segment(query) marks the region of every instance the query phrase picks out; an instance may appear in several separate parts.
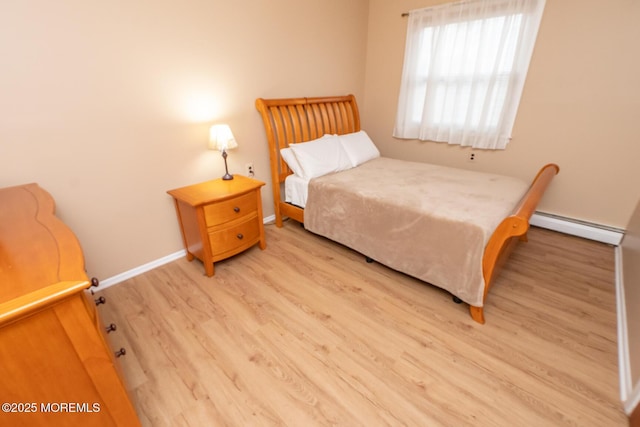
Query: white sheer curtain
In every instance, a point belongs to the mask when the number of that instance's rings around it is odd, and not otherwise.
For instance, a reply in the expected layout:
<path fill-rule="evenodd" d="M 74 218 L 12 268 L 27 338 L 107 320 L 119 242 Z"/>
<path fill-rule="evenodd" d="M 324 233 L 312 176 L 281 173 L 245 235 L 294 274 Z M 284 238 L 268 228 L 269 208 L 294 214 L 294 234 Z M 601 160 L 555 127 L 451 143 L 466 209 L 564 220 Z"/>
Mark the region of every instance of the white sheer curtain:
<path fill-rule="evenodd" d="M 509 141 L 544 6 L 546 0 L 469 0 L 411 11 L 409 17 L 404 63 L 394 136 L 400 138 L 437 141 L 488 149 L 504 149 Z"/>

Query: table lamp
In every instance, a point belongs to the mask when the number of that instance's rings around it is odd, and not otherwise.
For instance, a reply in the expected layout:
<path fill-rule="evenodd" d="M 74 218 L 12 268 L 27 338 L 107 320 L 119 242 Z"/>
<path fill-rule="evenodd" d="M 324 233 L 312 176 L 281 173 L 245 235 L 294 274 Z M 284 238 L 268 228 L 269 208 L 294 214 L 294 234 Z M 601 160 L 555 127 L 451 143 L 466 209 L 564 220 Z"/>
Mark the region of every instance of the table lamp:
<path fill-rule="evenodd" d="M 238 146 L 229 126 L 225 124 L 219 124 L 211 126 L 210 131 L 209 148 L 211 149 L 220 151 L 224 160 L 225 166 L 225 173 L 222 179 L 225 180 L 229 180 L 233 179 L 233 175 L 229 174 L 227 164 L 227 150 L 233 149 Z"/>

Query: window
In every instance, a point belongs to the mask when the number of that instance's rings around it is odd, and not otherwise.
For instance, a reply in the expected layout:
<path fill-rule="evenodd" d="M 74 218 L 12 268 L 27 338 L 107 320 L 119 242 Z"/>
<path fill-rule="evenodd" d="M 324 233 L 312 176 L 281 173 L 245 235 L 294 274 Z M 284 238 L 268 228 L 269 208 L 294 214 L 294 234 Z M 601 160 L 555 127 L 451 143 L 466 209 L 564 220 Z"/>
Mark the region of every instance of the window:
<path fill-rule="evenodd" d="M 539 25 L 545 0 L 470 0 L 410 12 L 403 70 L 394 137 L 441 141 L 479 148 L 505 148 L 511 137 L 511 132 Z"/>

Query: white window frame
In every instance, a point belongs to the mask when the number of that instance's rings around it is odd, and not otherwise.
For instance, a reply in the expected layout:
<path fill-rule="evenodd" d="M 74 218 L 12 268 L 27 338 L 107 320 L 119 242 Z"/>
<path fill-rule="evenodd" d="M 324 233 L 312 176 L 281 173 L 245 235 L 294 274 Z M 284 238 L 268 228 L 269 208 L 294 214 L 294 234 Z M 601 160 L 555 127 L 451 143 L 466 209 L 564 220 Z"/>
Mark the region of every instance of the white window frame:
<path fill-rule="evenodd" d="M 410 12 L 403 71 L 394 136 L 403 138 L 440 141 L 478 148 L 504 149 L 509 141 L 541 18 L 545 0 L 469 0 Z"/>

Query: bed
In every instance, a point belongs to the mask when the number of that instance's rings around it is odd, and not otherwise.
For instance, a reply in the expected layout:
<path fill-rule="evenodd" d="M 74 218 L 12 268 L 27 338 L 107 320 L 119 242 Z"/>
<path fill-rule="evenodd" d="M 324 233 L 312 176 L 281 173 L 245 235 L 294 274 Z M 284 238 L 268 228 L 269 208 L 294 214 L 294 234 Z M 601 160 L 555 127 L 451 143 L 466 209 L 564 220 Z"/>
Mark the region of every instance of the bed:
<path fill-rule="evenodd" d="M 262 117 L 268 141 L 276 225 L 281 228 L 285 217 L 298 221 L 308 230 L 347 246 L 380 263 L 450 292 L 456 301 L 468 303 L 472 319 L 485 324 L 484 305 L 490 288 L 499 270 L 519 240 L 525 240 L 530 218 L 546 189 L 559 170 L 556 164 L 547 164 L 541 168 L 531 183 L 509 177 L 383 157 L 360 125 L 359 113 L 355 97 L 349 95 L 328 97 L 273 99 L 256 99 L 256 106 Z"/>

